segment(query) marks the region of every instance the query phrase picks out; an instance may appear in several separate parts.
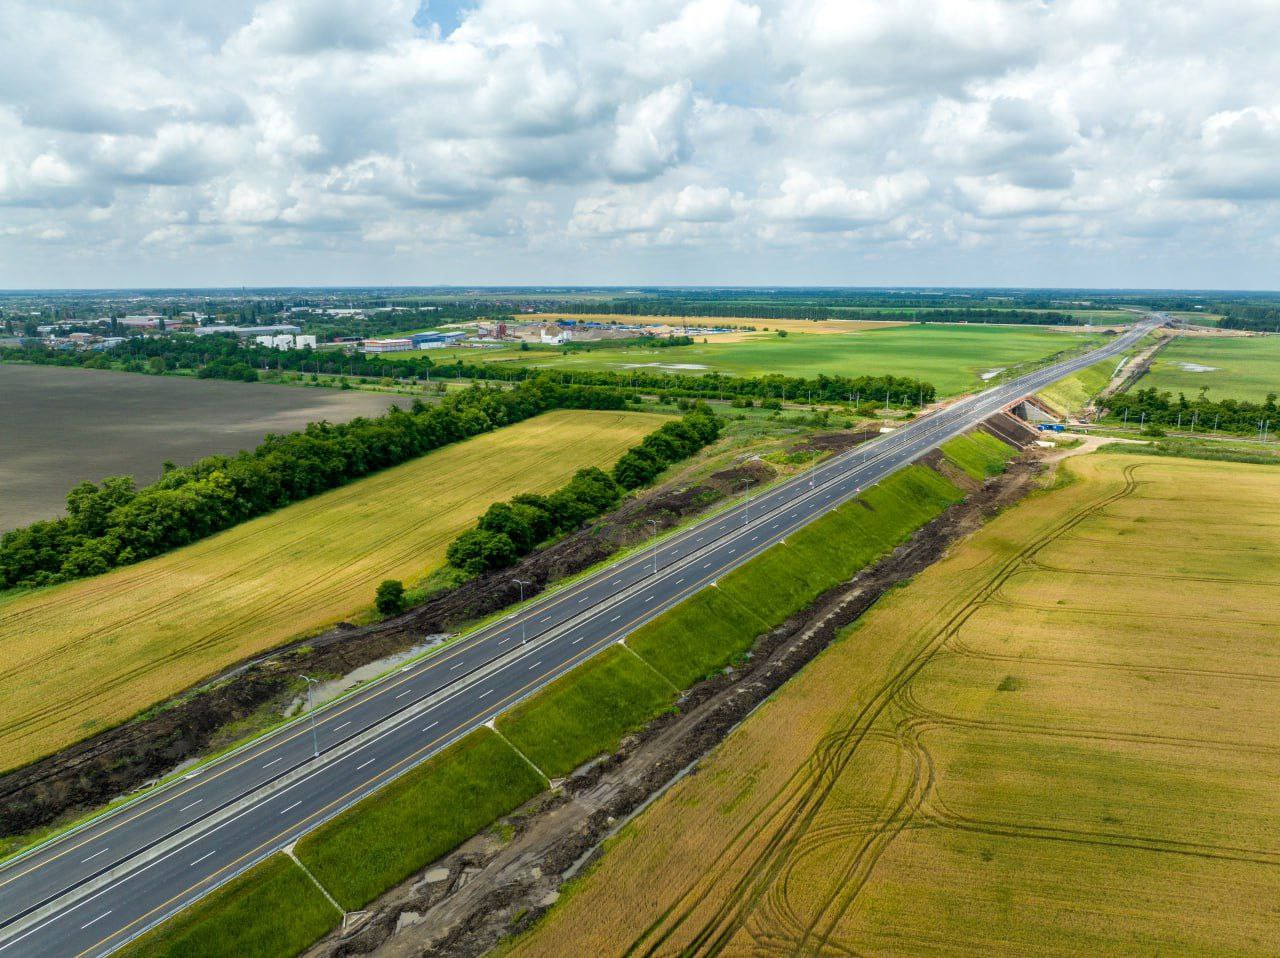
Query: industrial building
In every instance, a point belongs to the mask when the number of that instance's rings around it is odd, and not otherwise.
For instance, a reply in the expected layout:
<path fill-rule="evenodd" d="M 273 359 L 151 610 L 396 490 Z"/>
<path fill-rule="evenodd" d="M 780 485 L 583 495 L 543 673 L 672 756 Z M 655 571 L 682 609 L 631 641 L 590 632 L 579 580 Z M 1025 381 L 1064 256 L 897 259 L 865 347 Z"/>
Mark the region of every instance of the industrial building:
<path fill-rule="evenodd" d="M 230 333 L 242 338 L 283 335 L 296 335 L 301 333 L 301 327 L 290 324 L 278 324 L 274 325 L 250 326 L 214 325 L 198 327 L 194 330 L 196 335 L 210 335 Z"/>

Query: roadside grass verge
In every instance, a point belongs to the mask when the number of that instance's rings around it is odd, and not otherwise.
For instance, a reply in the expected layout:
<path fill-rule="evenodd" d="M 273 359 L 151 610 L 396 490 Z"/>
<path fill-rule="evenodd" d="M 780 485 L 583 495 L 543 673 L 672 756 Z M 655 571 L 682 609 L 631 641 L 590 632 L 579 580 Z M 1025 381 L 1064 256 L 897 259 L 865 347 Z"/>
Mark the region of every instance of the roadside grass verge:
<path fill-rule="evenodd" d="M 206 958 L 211 955 L 234 955 L 238 958 L 291 958 L 337 924 L 341 917 L 299 867 L 285 855 L 279 852 L 120 951 L 123 958 Z"/>
<path fill-rule="evenodd" d="M 925 466 L 911 466 L 879 483 L 854 500 L 809 525 L 720 580 L 717 585 L 698 594 L 636 631 L 627 639 L 630 647 L 679 688 L 686 688 L 745 653 L 758 635 L 775 627 L 830 587 L 846 580 L 963 496 L 955 485 Z"/>
<path fill-rule="evenodd" d="M 1097 394 L 1108 385 L 1120 361 L 1113 356 L 1086 367 L 1046 387 L 1035 395 L 1063 416 L 1074 416 L 1090 403 Z M 1133 356 L 1131 351 L 1125 356 Z"/>
<path fill-rule="evenodd" d="M 984 432 L 975 431 L 947 441 L 940 447 L 944 456 L 973 479 L 980 481 L 1003 472 L 1007 462 L 1014 452 L 1012 448 L 1000 440 Z"/>
<path fill-rule="evenodd" d="M 499 732 L 544 772 L 553 777 L 563 776 L 595 756 L 615 750 L 621 737 L 639 728 L 673 702 L 676 693 L 666 681 L 627 649 L 615 645 L 561 678 L 536 695 L 500 716 L 496 723 Z"/>
<path fill-rule="evenodd" d="M 1240 443 L 1217 440 L 1165 439 L 1149 443 L 1109 443 L 1099 447 L 1099 452 L 1108 452 L 1132 455 L 1160 456 L 1251 464 L 1280 465 L 1280 446 L 1257 443 Z"/>
<path fill-rule="evenodd" d="M 294 849 L 297 856 L 346 910 L 357 910 L 432 861 L 444 855 L 472 835 L 542 791 L 548 784 L 505 741 L 483 726 L 303 838 Z"/>

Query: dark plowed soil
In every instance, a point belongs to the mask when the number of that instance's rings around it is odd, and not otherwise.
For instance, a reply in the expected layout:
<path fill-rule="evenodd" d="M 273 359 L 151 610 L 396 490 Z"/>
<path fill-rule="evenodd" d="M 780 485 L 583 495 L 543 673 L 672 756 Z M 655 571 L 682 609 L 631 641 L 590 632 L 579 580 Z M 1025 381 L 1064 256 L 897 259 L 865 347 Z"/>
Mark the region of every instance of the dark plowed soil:
<path fill-rule="evenodd" d="M 792 446 L 790 452 L 805 452 L 810 451 L 838 453 L 875 438 L 880 434 L 875 430 L 862 430 L 860 431 L 842 431 L 818 434 L 807 437 L 802 441 Z"/>
<path fill-rule="evenodd" d="M 233 669 L 217 680 L 142 717 L 102 733 L 60 753 L 0 777 L 0 834 L 11 835 L 36 829 L 62 818 L 95 808 L 172 770 L 175 766 L 223 744 L 228 727 L 272 705 L 283 709 L 295 695 L 291 680 L 299 672 L 337 676 L 420 644 L 428 636 L 446 632 L 510 605 L 519 599 L 513 577 L 533 582 L 535 594 L 551 582 L 582 571 L 650 535 L 650 518 L 666 529 L 702 511 L 730 493 L 741 490 L 743 478 L 760 484 L 773 478 L 776 470 L 760 460 L 748 460 L 691 486 L 661 489 L 625 501 L 613 514 L 527 558 L 517 566 L 464 583 L 395 618 L 367 627 L 344 625 Z"/>
<path fill-rule="evenodd" d="M 389 893 L 372 907 L 366 919 L 344 935 L 335 933 L 308 952 L 310 958 L 371 954 L 386 958 L 483 955 L 506 935 L 524 930 L 557 899 L 562 882 L 597 854 L 601 841 L 725 737 L 748 713 L 825 648 L 839 631 L 862 615 L 885 591 L 912 578 L 946 552 L 948 547 L 1027 492 L 1042 467 L 1035 453 L 1028 453 L 999 477 L 974 486 L 968 498 L 945 512 L 888 556 L 842 586 L 835 587 L 777 629 L 760 637 L 746 665 L 699 684 L 682 697 L 678 711 L 663 716 L 623 744 L 619 752 L 569 778 L 560 788 L 539 797 L 505 821 L 514 828 L 514 837 L 504 844 L 498 828 L 474 838 L 415 878 Z"/>

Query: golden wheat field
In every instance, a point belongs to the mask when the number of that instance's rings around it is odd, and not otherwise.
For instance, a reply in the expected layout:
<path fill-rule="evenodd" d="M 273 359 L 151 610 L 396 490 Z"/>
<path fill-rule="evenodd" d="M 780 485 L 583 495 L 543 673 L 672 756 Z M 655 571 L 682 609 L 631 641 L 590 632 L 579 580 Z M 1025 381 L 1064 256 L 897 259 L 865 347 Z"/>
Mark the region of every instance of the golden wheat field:
<path fill-rule="evenodd" d="M 1075 481 L 1009 509 L 906 587 L 892 593 L 736 731 L 712 756 L 621 832 L 591 872 L 512 950 L 523 958 L 558 955 L 1274 955 L 1280 946 L 1280 470 L 1271 467 L 1096 453 L 1063 464 Z"/>
<path fill-rule="evenodd" d="M 623 412 L 559 411 L 468 440 L 249 522 L 173 553 L 89 579 L 19 596 L 0 604 L 0 770 L 17 766 L 124 719 L 251 654 L 324 627 L 371 606 L 375 585 L 384 578 L 413 579 L 441 563 L 447 544 L 493 502 L 525 491 L 548 492 L 566 482 L 578 467 L 611 464 L 627 448 L 668 419 L 661 416 Z"/>

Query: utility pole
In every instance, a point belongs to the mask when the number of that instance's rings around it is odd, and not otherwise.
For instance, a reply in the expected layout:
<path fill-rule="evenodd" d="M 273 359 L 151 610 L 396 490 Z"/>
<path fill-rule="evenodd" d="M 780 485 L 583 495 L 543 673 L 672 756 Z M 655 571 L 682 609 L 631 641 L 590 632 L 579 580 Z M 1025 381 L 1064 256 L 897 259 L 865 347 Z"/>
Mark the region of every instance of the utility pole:
<path fill-rule="evenodd" d="M 521 644 L 524 645 L 527 641 L 527 616 L 522 615 L 521 622 Z M 524 600 L 523 590 L 524 586 L 530 584 L 529 581 L 517 579 L 511 580 L 518 584 L 520 592 L 520 601 L 522 605 Z"/>
<path fill-rule="evenodd" d="M 307 689 L 308 711 L 310 712 L 311 728 L 313 735 L 313 758 L 318 758 L 318 740 L 316 728 L 312 691 L 313 685 L 318 684 L 318 680 L 312 677 L 305 675 L 298 676 L 307 682 Z"/>
<path fill-rule="evenodd" d="M 657 520 L 649 518 L 648 522 L 652 528 L 651 538 L 652 540 L 652 553 L 653 573 L 656 577 L 658 573 L 658 550 L 657 546 L 658 526 Z"/>

